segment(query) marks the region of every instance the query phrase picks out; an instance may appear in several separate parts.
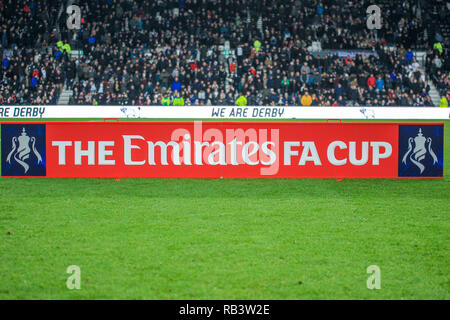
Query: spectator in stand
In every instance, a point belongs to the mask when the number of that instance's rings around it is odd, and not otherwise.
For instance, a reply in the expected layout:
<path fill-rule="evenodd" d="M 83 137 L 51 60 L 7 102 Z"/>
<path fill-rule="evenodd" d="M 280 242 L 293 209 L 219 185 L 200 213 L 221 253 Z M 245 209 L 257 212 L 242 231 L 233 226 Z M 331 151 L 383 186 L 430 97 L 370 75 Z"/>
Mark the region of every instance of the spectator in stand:
<path fill-rule="evenodd" d="M 384 81 L 381 75 L 379 76 L 378 77 L 376 81 L 376 89 L 381 92 L 382 91 L 384 90 Z"/>
<path fill-rule="evenodd" d="M 367 82 L 367 86 L 370 88 L 372 88 L 376 87 L 376 79 L 372 73 L 369 78 L 368 76 Z"/>
<path fill-rule="evenodd" d="M 301 97 L 301 102 L 302 106 L 311 106 L 312 102 L 312 98 L 307 91 L 306 91 L 302 98 Z"/>
<path fill-rule="evenodd" d="M 179 92 L 181 91 L 181 87 L 182 87 L 181 83 L 178 78 L 177 76 L 172 83 L 172 91 L 175 92 Z"/>

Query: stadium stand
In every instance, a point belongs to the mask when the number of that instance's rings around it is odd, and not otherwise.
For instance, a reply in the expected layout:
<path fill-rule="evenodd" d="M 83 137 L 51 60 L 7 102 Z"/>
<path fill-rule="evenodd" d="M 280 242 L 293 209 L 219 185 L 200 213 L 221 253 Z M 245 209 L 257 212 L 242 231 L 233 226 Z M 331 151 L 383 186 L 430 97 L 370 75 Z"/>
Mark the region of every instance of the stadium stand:
<path fill-rule="evenodd" d="M 440 0 L 378 1 L 383 17 L 381 30 L 369 30 L 366 25 L 368 1 L 304 1 L 230 0 L 130 1 L 126 0 L 70 1 L 0 1 L 2 66 L 1 71 L 0 104 L 56 104 L 63 89 L 71 94 L 69 104 L 106 105 L 161 105 L 164 98 L 170 97 L 171 103 L 179 105 L 234 105 L 242 96 L 248 105 L 345 106 L 434 106 L 430 93 L 435 86 L 441 96 L 449 96 L 449 5 Z M 79 4 L 82 14 L 81 30 L 67 30 L 65 7 L 71 4 Z M 421 62 L 416 53 L 426 50 L 426 60 Z"/>

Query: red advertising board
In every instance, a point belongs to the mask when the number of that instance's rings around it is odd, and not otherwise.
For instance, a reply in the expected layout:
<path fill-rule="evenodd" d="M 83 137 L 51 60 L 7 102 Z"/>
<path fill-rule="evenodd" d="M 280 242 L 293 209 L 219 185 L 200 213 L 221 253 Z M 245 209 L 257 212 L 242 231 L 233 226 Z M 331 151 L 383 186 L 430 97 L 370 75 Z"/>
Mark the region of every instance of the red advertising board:
<path fill-rule="evenodd" d="M 443 124 L 429 123 L 327 123 L 209 122 L 77 122 L 15 123 L 2 123 L 2 177 L 94 178 L 343 178 L 443 178 Z"/>

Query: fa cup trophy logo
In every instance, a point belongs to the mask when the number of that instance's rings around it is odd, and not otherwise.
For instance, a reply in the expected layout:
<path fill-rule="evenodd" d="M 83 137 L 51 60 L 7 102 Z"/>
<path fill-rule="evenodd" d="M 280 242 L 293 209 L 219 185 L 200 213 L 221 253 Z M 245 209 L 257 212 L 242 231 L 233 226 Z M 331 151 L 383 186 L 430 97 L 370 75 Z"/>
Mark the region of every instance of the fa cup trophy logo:
<path fill-rule="evenodd" d="M 422 135 L 422 129 L 419 129 L 417 136 L 413 139 L 411 136 L 408 140 L 408 150 L 404 155 L 402 161 L 405 165 L 408 159 L 415 165 L 420 169 L 421 175 L 425 169 L 425 165 L 421 163 L 425 158 L 427 154 L 427 150 L 433 161 L 433 165 L 437 163 L 438 161 L 437 157 L 431 147 L 432 141 L 430 137 L 427 138 Z"/>
<path fill-rule="evenodd" d="M 26 174 L 30 167 L 25 161 L 29 158 L 32 150 L 37 159 L 37 164 L 42 163 L 42 158 L 38 151 L 37 151 L 35 147 L 36 139 L 35 137 L 29 137 L 26 132 L 24 127 L 20 136 L 12 138 L 12 150 L 8 155 L 6 161 L 7 163 L 11 164 L 11 157 L 19 164 L 24 168 Z M 31 149 L 30 146 L 30 141 L 31 143 Z"/>

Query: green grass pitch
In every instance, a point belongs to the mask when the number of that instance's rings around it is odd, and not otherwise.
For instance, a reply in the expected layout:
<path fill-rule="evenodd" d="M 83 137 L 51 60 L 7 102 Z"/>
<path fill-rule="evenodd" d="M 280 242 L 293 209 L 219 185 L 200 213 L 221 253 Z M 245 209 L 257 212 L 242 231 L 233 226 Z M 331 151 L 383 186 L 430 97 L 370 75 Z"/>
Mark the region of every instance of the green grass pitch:
<path fill-rule="evenodd" d="M 450 121 L 445 122 L 445 179 L 422 180 L 412 179 L 397 180 L 385 179 L 362 180 L 308 179 L 291 180 L 285 179 L 191 180 L 123 179 L 119 181 L 103 179 L 0 179 L 0 299 L 450 299 L 450 293 L 450 211 L 449 207 L 450 149 Z M 71 290 L 66 288 L 67 268 L 70 264 L 81 267 L 81 290 Z M 381 290 L 368 290 L 366 268 L 375 264 L 381 269 Z"/>

